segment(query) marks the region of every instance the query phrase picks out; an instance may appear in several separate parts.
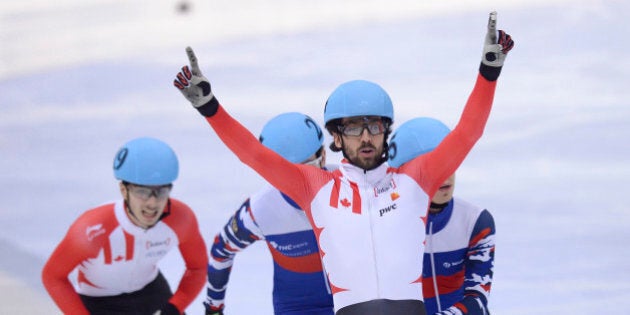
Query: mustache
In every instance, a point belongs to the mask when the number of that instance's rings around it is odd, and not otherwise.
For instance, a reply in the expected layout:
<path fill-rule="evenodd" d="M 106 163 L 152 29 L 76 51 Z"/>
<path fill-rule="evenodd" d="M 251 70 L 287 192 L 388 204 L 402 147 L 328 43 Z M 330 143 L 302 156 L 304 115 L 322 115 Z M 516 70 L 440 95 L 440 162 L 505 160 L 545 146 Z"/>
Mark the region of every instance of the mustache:
<path fill-rule="evenodd" d="M 362 143 L 362 144 L 359 148 L 359 150 L 367 148 L 372 149 L 374 149 L 375 151 L 376 148 L 373 144 L 369 143 Z"/>

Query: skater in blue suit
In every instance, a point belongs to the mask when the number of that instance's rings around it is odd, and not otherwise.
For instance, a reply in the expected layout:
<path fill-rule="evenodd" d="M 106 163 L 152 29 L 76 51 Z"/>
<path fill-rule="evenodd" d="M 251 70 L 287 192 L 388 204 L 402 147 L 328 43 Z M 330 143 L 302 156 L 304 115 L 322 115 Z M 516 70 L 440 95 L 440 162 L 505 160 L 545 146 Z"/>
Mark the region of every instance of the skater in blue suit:
<path fill-rule="evenodd" d="M 440 187 L 431 200 L 426 227 L 426 244 L 423 262 L 423 292 L 427 314 L 444 315 L 488 315 L 488 300 L 492 281 L 495 246 L 495 226 L 493 218 L 489 211 L 453 196 L 456 174 L 452 174 Z M 400 126 L 393 136 L 390 147 L 389 162 L 390 166 L 397 167 L 417 156 L 432 151 L 451 130 L 439 120 L 424 117 L 410 120 Z"/>
<path fill-rule="evenodd" d="M 224 299 L 233 262 L 235 255 L 257 241 L 262 240 L 266 242 L 274 262 L 273 301 L 275 315 L 334 315 L 332 296 L 322 266 L 314 233 L 303 210 L 292 200 L 274 187 L 267 185 L 244 202 L 214 239 L 209 255 L 207 297 L 205 302 L 206 314 L 222 314 L 225 307 Z M 293 163 L 307 164 L 321 169 L 325 164 L 325 154 L 322 131 L 311 118 L 303 114 L 294 112 L 279 115 L 273 118 L 264 126 L 260 136 L 261 143 Z"/>

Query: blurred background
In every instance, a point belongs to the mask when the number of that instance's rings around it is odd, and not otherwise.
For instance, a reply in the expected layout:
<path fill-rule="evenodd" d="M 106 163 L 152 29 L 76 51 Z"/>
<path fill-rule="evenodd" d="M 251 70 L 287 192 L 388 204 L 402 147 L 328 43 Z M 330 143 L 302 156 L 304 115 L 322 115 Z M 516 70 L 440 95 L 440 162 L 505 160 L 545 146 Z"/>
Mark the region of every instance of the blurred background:
<path fill-rule="evenodd" d="M 512 35 L 517 45 L 508 57 L 497 88 L 493 110 L 484 135 L 457 172 L 456 195 L 491 210 L 497 225 L 497 248 L 490 306 L 493 315 L 622 313 L 630 307 L 630 221 L 630 213 L 625 201 L 630 192 L 630 104 L 629 3 L 620 0 L 530 1 L 295 0 L 124 1 L 120 0 L 28 0 L 0 3 L 0 267 L 0 314 L 51 314 L 60 313 L 41 285 L 41 267 L 70 225 L 85 210 L 120 197 L 111 167 L 116 150 L 129 139 L 141 136 L 159 137 L 170 144 L 179 155 L 181 170 L 172 195 L 194 208 L 207 243 L 246 197 L 257 191 L 265 183 L 257 174 L 243 165 L 218 139 L 214 132 L 171 84 L 178 70 L 187 63 L 185 46 L 193 47 L 218 99 L 231 114 L 258 136 L 265 121 L 284 111 L 302 111 L 323 124 L 323 106 L 328 95 L 339 84 L 351 79 L 366 79 L 379 83 L 390 93 L 395 105 L 395 127 L 416 116 L 434 116 L 454 128 L 476 78 L 489 11 L 498 10 L 498 27 Z M 254 245 L 237 256 L 226 298 L 227 314 L 271 314 L 272 261 L 265 244 Z M 170 253 L 160 266 L 174 288 L 184 268 L 177 252 Z M 202 314 L 204 289 L 186 313 Z M 341 157 L 328 151 L 328 162 L 337 163 Z"/>

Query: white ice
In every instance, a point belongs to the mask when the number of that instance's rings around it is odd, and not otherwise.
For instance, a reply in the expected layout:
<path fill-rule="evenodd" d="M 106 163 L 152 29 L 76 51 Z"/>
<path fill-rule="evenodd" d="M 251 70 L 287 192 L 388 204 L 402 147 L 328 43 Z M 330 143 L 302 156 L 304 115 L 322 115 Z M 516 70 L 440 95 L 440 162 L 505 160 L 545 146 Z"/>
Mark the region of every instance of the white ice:
<path fill-rule="evenodd" d="M 285 111 L 303 111 L 322 123 L 325 98 L 338 84 L 351 79 L 367 79 L 380 83 L 394 99 L 397 125 L 415 116 L 433 116 L 454 127 L 477 75 L 488 11 L 498 10 L 498 26 L 512 35 L 516 42 L 501 75 L 486 132 L 458 171 L 456 195 L 490 209 L 497 223 L 497 247 L 490 307 L 493 315 L 626 313 L 630 305 L 630 210 L 624 199 L 630 195 L 630 54 L 629 33 L 630 3 L 619 0 L 538 1 L 296 0 L 191 0 L 192 10 L 184 15 L 176 11 L 177 1 L 69 0 L 25 0 L 0 2 L 0 270 L 40 294 L 45 304 L 50 302 L 40 282 L 41 267 L 71 223 L 82 211 L 120 196 L 111 169 L 114 153 L 126 140 L 143 135 L 157 136 L 172 145 L 180 157 L 181 171 L 172 195 L 188 203 L 197 213 L 205 239 L 209 242 L 239 204 L 262 185 L 262 179 L 238 160 L 172 85 L 173 77 L 187 61 L 184 49 L 189 44 L 195 49 L 205 75 L 212 81 L 214 92 L 226 109 L 257 135 L 266 119 Z M 228 314 L 271 314 L 271 261 L 265 245 L 257 244 L 237 256 L 226 299 Z M 174 288 L 182 271 L 182 260 L 173 252 L 161 266 Z M 2 298 L 0 313 L 28 314 L 28 300 Z M 201 314 L 204 290 L 186 313 Z M 60 312 L 51 303 L 48 313 Z M 341 157 L 329 153 L 331 163 Z"/>

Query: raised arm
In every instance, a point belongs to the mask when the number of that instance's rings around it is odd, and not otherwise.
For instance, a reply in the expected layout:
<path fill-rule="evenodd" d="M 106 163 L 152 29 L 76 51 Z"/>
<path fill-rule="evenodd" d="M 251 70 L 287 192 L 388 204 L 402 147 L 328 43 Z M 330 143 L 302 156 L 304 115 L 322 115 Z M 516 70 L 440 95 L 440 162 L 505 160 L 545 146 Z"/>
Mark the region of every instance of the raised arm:
<path fill-rule="evenodd" d="M 433 196 L 439 186 L 449 176 L 453 174 L 482 135 L 484 129 L 491 110 L 497 81 L 507 54 L 512 48 L 514 44 L 510 36 L 501 30 L 496 31 L 496 12 L 491 12 L 489 18 L 487 32 L 484 43 L 480 68 L 475 85 L 468 99 L 458 123 L 453 130 L 434 151 L 423 155 L 407 163 L 407 172 L 421 174 L 420 184 L 429 196 Z"/>
<path fill-rule="evenodd" d="M 248 165 L 275 187 L 285 193 L 295 201 L 304 209 L 308 209 L 308 203 L 314 194 L 313 183 L 317 184 L 317 179 L 325 176 L 326 172 L 316 168 L 292 163 L 276 153 L 262 145 L 253 134 L 227 113 L 213 94 L 208 79 L 202 75 L 195 55 L 191 47 L 187 47 L 186 50 L 191 67 L 183 66 L 181 72 L 177 74 L 174 84 L 191 103 L 206 119 L 220 138 L 237 156 L 242 162 Z"/>

